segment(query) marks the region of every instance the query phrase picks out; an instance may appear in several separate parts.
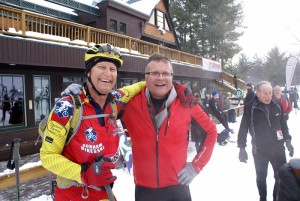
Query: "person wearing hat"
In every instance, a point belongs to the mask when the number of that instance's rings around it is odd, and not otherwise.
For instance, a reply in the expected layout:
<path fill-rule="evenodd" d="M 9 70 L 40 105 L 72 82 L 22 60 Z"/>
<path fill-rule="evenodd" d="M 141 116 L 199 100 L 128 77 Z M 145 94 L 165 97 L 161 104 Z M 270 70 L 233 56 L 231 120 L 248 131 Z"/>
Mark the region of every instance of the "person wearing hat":
<path fill-rule="evenodd" d="M 57 101 L 50 114 L 44 134 L 42 146 L 40 150 L 40 157 L 43 167 L 57 175 L 57 185 L 55 189 L 55 200 L 60 201 L 71 200 L 75 201 L 84 200 L 98 200 L 96 201 L 108 200 L 109 196 L 104 187 L 113 184 L 116 178 L 111 171 L 115 167 L 115 163 L 109 161 L 118 153 L 119 139 L 119 135 L 114 134 L 116 129 L 115 112 L 119 111 L 122 106 L 122 102 L 128 102 L 132 96 L 140 92 L 141 88 L 140 83 L 126 87 L 126 89 L 117 91 L 119 95 L 129 92 L 135 92 L 122 97 L 116 101 L 116 96 L 111 93 L 117 81 L 117 71 L 122 66 L 123 62 L 119 49 L 109 44 L 98 44 L 88 49 L 85 53 L 85 62 L 87 82 L 81 90 L 81 95 L 75 98 L 74 103 L 71 96 L 65 96 Z M 74 111 L 75 101 L 79 102 L 79 98 L 81 104 L 83 116 L 100 116 L 81 120 L 77 131 L 68 141 Z"/>
<path fill-rule="evenodd" d="M 246 96 L 244 100 L 244 106 L 245 106 L 254 99 L 255 95 L 253 88 L 253 85 L 251 83 L 247 83 L 245 87 L 246 87 L 247 92 Z"/>
<path fill-rule="evenodd" d="M 186 201 L 191 200 L 189 185 L 192 181 L 201 171 L 209 160 L 211 156 L 216 140 L 216 128 L 214 124 L 206 114 L 196 102 L 189 88 L 187 88 L 177 83 L 173 83 L 173 68 L 171 62 L 166 56 L 159 54 L 152 54 L 148 60 L 145 69 L 145 75 L 146 85 L 139 94 L 129 101 L 123 109 L 121 117 L 128 131 L 132 144 L 132 150 L 134 178 L 136 186 L 135 197 L 135 201 L 161 200 Z M 202 148 L 200 148 L 192 162 L 187 162 L 187 158 L 188 140 L 187 135 L 192 119 L 203 129 L 206 135 Z M 77 92 L 76 87 L 66 89 L 63 93 Z"/>
<path fill-rule="evenodd" d="M 278 172 L 279 180 L 279 186 L 278 190 L 277 199 L 276 201 L 299 201 L 300 199 L 300 158 L 294 158 L 289 160 L 289 162 L 285 164 L 280 167 Z"/>
<path fill-rule="evenodd" d="M 222 124 L 227 131 L 233 133 L 233 129 L 230 129 L 228 123 L 227 116 L 222 113 L 222 109 L 220 109 L 218 108 L 217 99 L 219 99 L 219 95 L 217 90 L 213 90 L 212 92 L 212 96 L 209 100 L 209 107 L 211 114 L 215 116 Z"/>

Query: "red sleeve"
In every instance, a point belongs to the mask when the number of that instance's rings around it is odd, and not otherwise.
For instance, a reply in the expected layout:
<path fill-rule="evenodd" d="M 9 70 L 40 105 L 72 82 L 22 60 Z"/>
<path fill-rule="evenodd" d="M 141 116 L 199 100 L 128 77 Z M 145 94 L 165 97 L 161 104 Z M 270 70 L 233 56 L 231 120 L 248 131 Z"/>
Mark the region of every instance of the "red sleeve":
<path fill-rule="evenodd" d="M 214 148 L 217 136 L 217 132 L 215 124 L 213 122 L 201 108 L 199 105 L 195 105 L 192 109 L 191 113 L 192 117 L 203 129 L 206 133 L 206 137 L 203 145 L 202 148 L 194 158 L 192 162 L 193 162 L 193 166 L 198 173 L 203 169 L 210 159 Z"/>

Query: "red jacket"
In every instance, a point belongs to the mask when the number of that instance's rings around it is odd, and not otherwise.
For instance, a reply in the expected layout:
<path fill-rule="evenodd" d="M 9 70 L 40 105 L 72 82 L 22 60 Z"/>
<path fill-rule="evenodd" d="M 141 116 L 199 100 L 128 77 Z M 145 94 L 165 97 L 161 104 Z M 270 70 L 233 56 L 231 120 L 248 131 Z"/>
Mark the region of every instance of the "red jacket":
<path fill-rule="evenodd" d="M 289 114 L 292 110 L 292 104 L 289 98 L 285 98 L 284 96 L 281 96 L 280 101 L 282 106 L 283 112 Z"/>
<path fill-rule="evenodd" d="M 189 127 L 193 117 L 200 126 L 208 133 L 202 149 L 195 157 L 193 160 L 193 165 L 196 171 L 199 173 L 209 160 L 211 156 L 215 143 L 217 134 L 215 125 L 197 103 L 193 108 L 182 106 L 179 99 L 177 97 L 170 106 L 168 113 L 168 117 L 165 118 L 158 132 L 156 130 L 151 117 L 147 104 L 147 100 L 145 94 L 145 89 L 143 92 L 132 99 L 126 106 L 125 112 L 122 119 L 127 128 L 132 142 L 133 164 L 134 179 L 136 185 L 152 188 L 164 187 L 172 185 L 177 185 L 178 172 L 186 165 L 187 157 Z"/>

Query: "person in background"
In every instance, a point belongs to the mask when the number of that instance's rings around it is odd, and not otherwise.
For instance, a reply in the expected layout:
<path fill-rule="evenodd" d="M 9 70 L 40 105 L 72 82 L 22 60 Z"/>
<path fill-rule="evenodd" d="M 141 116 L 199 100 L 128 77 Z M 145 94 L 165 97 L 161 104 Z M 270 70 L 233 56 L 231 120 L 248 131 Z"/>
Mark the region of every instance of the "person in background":
<path fill-rule="evenodd" d="M 256 173 L 256 181 L 260 199 L 260 201 L 266 201 L 267 195 L 267 188 L 266 179 L 268 171 L 268 164 L 271 163 L 274 173 L 275 182 L 273 192 L 273 201 L 276 201 L 276 198 L 278 186 L 278 170 L 280 166 L 286 163 L 286 159 L 284 143 L 285 143 L 291 157 L 294 155 L 294 149 L 291 143 L 291 138 L 287 126 L 284 122 L 284 116 L 280 104 L 272 99 L 272 87 L 270 82 L 266 81 L 260 81 L 256 87 L 256 96 L 245 106 L 238 134 L 238 147 L 240 148 L 239 157 L 239 161 L 247 163 L 248 155 L 246 151 L 247 141 L 247 135 L 249 131 L 252 138 L 251 145 L 252 143 L 252 151 Z"/>
<path fill-rule="evenodd" d="M 200 127 L 194 119 L 192 119 L 191 128 L 191 142 L 192 140 L 195 144 L 195 148 L 197 152 L 198 153 L 201 149 L 206 137 L 206 132 L 202 129 L 204 128 Z M 207 115 L 209 118 L 209 114 L 206 108 L 202 103 L 202 101 L 200 97 L 196 92 L 194 95 L 197 100 L 197 103 Z"/>
<path fill-rule="evenodd" d="M 223 95 L 222 112 L 223 111 L 224 112 L 225 110 L 225 112 L 230 109 L 231 103 L 230 104 L 229 94 L 227 93 Z"/>
<path fill-rule="evenodd" d="M 230 109 L 231 107 L 231 103 L 229 98 L 230 94 L 231 93 L 226 93 L 224 96 L 224 100 L 222 105 L 222 109 L 224 114 L 227 115 L 228 122 L 235 123 L 236 121 L 236 114 L 234 109 Z"/>
<path fill-rule="evenodd" d="M 276 201 L 299 201 L 300 199 L 300 158 L 294 158 L 289 160 L 289 162 L 285 164 L 280 167 L 278 172 L 279 180 L 279 187 Z"/>
<path fill-rule="evenodd" d="M 209 100 L 211 97 L 209 93 L 208 92 L 205 96 L 205 99 L 203 100 L 203 104 L 206 108 L 209 113 L 210 113 L 209 108 Z"/>
<path fill-rule="evenodd" d="M 139 95 L 135 96 L 126 106 L 122 119 L 128 131 L 132 144 L 134 180 L 135 182 L 135 201 L 148 201 L 161 200 L 184 201 L 191 201 L 189 185 L 192 181 L 201 171 L 210 159 L 216 140 L 217 132 L 214 124 L 198 104 L 185 107 L 181 104 L 177 96 L 172 83 L 173 77 L 173 68 L 170 60 L 162 54 L 154 54 L 149 57 L 145 70 L 145 76 L 146 86 Z M 187 162 L 188 136 L 189 128 L 193 118 L 197 123 L 206 133 L 206 137 L 201 150 L 197 154 L 191 162 Z"/>
<path fill-rule="evenodd" d="M 237 77 L 236 73 L 234 73 L 233 80 L 234 85 L 235 89 L 238 89 Z"/>
<path fill-rule="evenodd" d="M 15 100 L 13 107 L 11 109 L 10 113 L 9 124 L 19 124 L 23 122 L 23 100 L 24 99 L 20 98 L 16 101 Z"/>
<path fill-rule="evenodd" d="M 9 112 L 11 108 L 11 105 L 9 100 L 9 96 L 6 94 L 5 93 L 3 97 L 4 99 L 2 102 L 2 119 L 1 119 L 4 123 L 6 115 L 7 110 Z"/>
<path fill-rule="evenodd" d="M 233 133 L 233 129 L 230 129 L 228 123 L 227 116 L 223 114 L 222 110 L 218 108 L 217 104 L 217 100 L 219 97 L 218 91 L 217 90 L 213 90 L 212 92 L 212 96 L 209 100 L 209 105 L 210 113 L 216 117 L 222 124 L 227 131 Z"/>
<path fill-rule="evenodd" d="M 292 87 L 294 88 L 291 88 L 290 96 L 290 100 L 291 100 L 293 104 L 293 108 L 295 109 L 295 113 L 297 114 L 297 110 L 299 110 L 299 107 L 297 102 L 298 102 L 299 97 L 298 92 L 296 87 Z"/>
<path fill-rule="evenodd" d="M 246 105 L 254 99 L 255 95 L 253 88 L 253 85 L 251 83 L 247 83 L 245 87 L 246 87 L 247 92 L 246 96 L 244 100 L 244 105 Z"/>
<path fill-rule="evenodd" d="M 286 95 L 282 94 L 282 90 L 280 86 L 278 85 L 277 84 L 274 88 L 274 94 L 273 96 L 274 100 L 281 104 L 285 119 L 288 120 L 289 118 L 289 114 L 292 110 L 292 104 L 290 100 Z"/>

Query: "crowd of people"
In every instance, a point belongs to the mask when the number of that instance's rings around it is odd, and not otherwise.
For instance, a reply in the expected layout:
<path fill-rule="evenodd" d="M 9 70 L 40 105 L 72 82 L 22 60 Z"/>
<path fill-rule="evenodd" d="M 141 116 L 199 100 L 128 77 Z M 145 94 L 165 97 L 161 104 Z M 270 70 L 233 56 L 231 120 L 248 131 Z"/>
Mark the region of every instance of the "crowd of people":
<path fill-rule="evenodd" d="M 171 61 L 162 54 L 154 54 L 150 56 L 145 67 L 145 81 L 113 91 L 116 82 L 118 69 L 122 66 L 123 61 L 118 49 L 108 44 L 100 44 L 86 50 L 85 59 L 87 82 L 83 87 L 79 85 L 71 85 L 62 93 L 66 95 L 71 93 L 79 95 L 83 103 L 83 115 L 92 115 L 97 117 L 84 119 L 77 132 L 70 137 L 71 123 L 75 104 L 69 96 L 64 96 L 57 102 L 50 114 L 44 137 L 40 153 L 42 164 L 45 168 L 57 175 L 57 186 L 55 192 L 55 200 L 113 200 L 106 187 L 112 187 L 117 178 L 110 171 L 117 166 L 113 159 L 117 158 L 119 140 L 116 125 L 116 118 L 121 118 L 122 122 L 128 131 L 128 135 L 131 139 L 136 201 L 168 200 L 191 201 L 189 185 L 208 163 L 214 148 L 218 136 L 215 124 L 211 119 L 211 114 L 224 126 L 224 130 L 228 133 L 235 133 L 229 126 L 228 121 L 235 123 L 236 119 L 232 110 L 229 98 L 230 94 L 219 92 L 215 90 L 208 94 L 203 101 L 197 93 L 193 95 L 190 89 L 183 85 L 173 82 L 173 69 Z M 270 162 L 274 171 L 275 182 L 273 196 L 275 201 L 282 201 L 291 195 L 289 186 L 285 181 L 279 182 L 283 175 L 294 175 L 294 171 L 299 174 L 299 162 L 291 161 L 287 164 L 284 144 L 292 157 L 294 150 L 291 141 L 292 139 L 287 126 L 288 114 L 291 110 L 290 103 L 277 87 L 272 88 L 271 83 L 263 81 L 256 85 L 255 90 L 251 83 L 246 84 L 247 93 L 244 103 L 244 111 L 238 134 L 239 160 L 247 163 L 248 155 L 245 149 L 247 145 L 247 137 L 248 131 L 252 138 L 252 149 L 256 173 L 256 178 L 260 201 L 266 200 L 266 180 L 268 164 Z M 195 142 L 196 154 L 191 162 L 187 162 L 187 152 L 189 140 L 189 133 L 191 133 L 191 139 Z M 297 178 L 292 184 L 298 183 Z"/>

